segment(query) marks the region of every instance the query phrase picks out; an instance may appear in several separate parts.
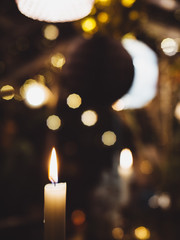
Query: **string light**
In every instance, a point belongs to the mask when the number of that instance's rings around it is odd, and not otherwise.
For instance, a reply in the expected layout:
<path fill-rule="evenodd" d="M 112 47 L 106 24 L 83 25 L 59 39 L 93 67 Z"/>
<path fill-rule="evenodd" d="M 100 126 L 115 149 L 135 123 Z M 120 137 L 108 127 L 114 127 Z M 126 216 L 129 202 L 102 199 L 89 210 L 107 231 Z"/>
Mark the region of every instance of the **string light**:
<path fill-rule="evenodd" d="M 58 116 L 54 115 L 52 115 L 48 117 L 46 123 L 48 128 L 52 130 L 56 130 L 60 128 L 61 124 L 61 120 Z"/>
<path fill-rule="evenodd" d="M 113 0 L 95 0 L 95 3 L 102 6 L 110 6 L 110 5 L 112 1 Z"/>
<path fill-rule="evenodd" d="M 54 55 L 51 57 L 51 63 L 53 67 L 61 69 L 65 63 L 66 61 L 64 55 L 60 53 L 58 53 Z"/>
<path fill-rule="evenodd" d="M 95 111 L 91 110 L 88 110 L 84 112 L 83 113 L 81 116 L 81 121 L 82 121 L 84 125 L 88 126 L 92 126 L 96 124 L 98 117 L 97 113 Z"/>
<path fill-rule="evenodd" d="M 50 40 L 54 40 L 58 37 L 59 33 L 59 29 L 57 28 L 58 27 L 52 24 L 49 24 L 45 26 L 43 30 L 43 34 L 46 39 Z"/>
<path fill-rule="evenodd" d="M 97 16 L 97 20 L 102 23 L 107 23 L 109 20 L 109 15 L 105 12 L 100 12 Z"/>
<path fill-rule="evenodd" d="M 178 44 L 174 39 L 170 38 L 165 38 L 161 43 L 161 47 L 164 53 L 168 56 L 172 56 L 176 54 L 178 50 L 178 46 L 179 48 Z"/>
<path fill-rule="evenodd" d="M 33 79 L 28 79 L 20 89 L 20 93 L 23 98 L 24 98 L 25 102 L 29 107 L 36 108 L 43 106 L 48 101 L 49 93 L 47 89 L 44 85 L 39 83 Z"/>
<path fill-rule="evenodd" d="M 80 107 L 78 106 L 80 106 L 82 102 L 81 98 L 78 94 L 72 93 L 74 94 L 70 94 L 67 98 L 67 104 L 69 107 L 75 109 Z"/>
<path fill-rule="evenodd" d="M 121 2 L 123 6 L 128 8 L 132 7 L 136 0 L 121 0 Z"/>
<path fill-rule="evenodd" d="M 81 22 L 81 26 L 83 31 L 88 33 L 92 33 L 96 32 L 97 24 L 95 19 L 91 17 L 90 17 L 83 19 Z"/>
<path fill-rule="evenodd" d="M 103 144 L 107 146 L 111 146 L 115 144 L 116 140 L 116 134 L 114 132 L 110 131 L 105 131 L 107 132 L 104 132 L 102 136 L 102 140 Z"/>
<path fill-rule="evenodd" d="M 113 227 L 112 234 L 113 238 L 117 240 L 123 239 L 124 235 L 124 232 L 122 228 L 118 227 L 114 228 Z"/>
<path fill-rule="evenodd" d="M 150 233 L 149 229 L 148 229 L 143 226 L 139 226 L 141 227 L 136 228 L 134 232 L 136 238 L 140 240 L 146 240 L 150 238 Z"/>
<path fill-rule="evenodd" d="M 6 100 L 11 100 L 14 96 L 14 88 L 13 87 L 9 85 L 4 85 L 6 86 L 3 86 L 0 90 L 1 97 Z"/>

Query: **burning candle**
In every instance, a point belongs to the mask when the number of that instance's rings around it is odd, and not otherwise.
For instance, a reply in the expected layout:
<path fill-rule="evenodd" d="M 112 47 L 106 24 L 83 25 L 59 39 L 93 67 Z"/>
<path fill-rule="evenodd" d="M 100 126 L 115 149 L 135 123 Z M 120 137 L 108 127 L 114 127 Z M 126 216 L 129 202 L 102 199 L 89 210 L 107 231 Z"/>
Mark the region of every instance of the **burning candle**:
<path fill-rule="evenodd" d="M 126 148 L 122 150 L 120 154 L 120 160 L 118 168 L 118 171 L 121 178 L 121 201 L 120 201 L 122 205 L 127 205 L 127 204 L 129 200 L 129 186 L 133 173 L 133 167 L 132 169 L 133 163 L 133 159 L 131 151 L 128 149 Z"/>
<path fill-rule="evenodd" d="M 49 179 L 52 183 L 45 185 L 44 192 L 44 209 L 45 231 L 45 240 L 65 240 L 65 228 L 66 200 L 66 183 L 58 183 L 58 170 L 57 157 L 56 153 L 55 148 L 53 148 L 51 154 L 49 169 Z"/>

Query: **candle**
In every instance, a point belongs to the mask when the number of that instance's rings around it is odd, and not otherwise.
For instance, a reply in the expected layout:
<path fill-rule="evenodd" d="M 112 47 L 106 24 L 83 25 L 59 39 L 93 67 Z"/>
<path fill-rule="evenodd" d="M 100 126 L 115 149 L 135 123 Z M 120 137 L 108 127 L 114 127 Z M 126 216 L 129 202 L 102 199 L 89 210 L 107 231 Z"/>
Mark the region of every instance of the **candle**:
<path fill-rule="evenodd" d="M 126 148 L 122 150 L 120 154 L 119 168 L 119 172 L 122 177 L 127 179 L 131 178 L 132 173 L 133 159 L 131 151 L 127 148 Z"/>
<path fill-rule="evenodd" d="M 45 185 L 44 192 L 44 209 L 45 235 L 45 240 L 65 240 L 65 228 L 66 200 L 66 183 L 58 183 L 58 171 L 57 158 L 55 148 L 53 148 L 51 154 L 49 170 L 49 179 L 52 183 Z"/>
<path fill-rule="evenodd" d="M 120 154 L 120 160 L 118 168 L 118 171 L 121 178 L 121 197 L 120 201 L 122 205 L 127 205 L 129 201 L 129 186 L 133 173 L 133 168 L 132 170 L 133 163 L 133 159 L 131 151 L 128 149 L 126 148 L 122 150 Z"/>

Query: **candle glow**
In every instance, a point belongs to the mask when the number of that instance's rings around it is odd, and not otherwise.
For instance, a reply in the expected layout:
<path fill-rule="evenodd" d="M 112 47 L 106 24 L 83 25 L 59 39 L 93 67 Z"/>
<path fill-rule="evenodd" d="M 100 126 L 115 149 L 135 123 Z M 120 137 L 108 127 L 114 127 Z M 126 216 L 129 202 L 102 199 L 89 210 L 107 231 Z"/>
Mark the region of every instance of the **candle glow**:
<path fill-rule="evenodd" d="M 57 183 L 58 181 L 58 170 L 57 157 L 55 148 L 53 147 L 51 154 L 49 169 L 49 175 L 48 173 L 49 177 L 49 180 L 53 183 Z"/>
<path fill-rule="evenodd" d="M 126 148 L 127 149 L 123 149 L 121 152 L 120 157 L 120 167 L 124 169 L 129 169 L 131 168 L 133 164 L 133 160 L 131 151 L 130 150 Z"/>
<path fill-rule="evenodd" d="M 66 210 L 66 182 L 62 182 L 58 183 L 58 170 L 57 157 L 56 153 L 55 148 L 53 148 L 51 154 L 49 168 L 49 180 L 53 183 L 46 184 L 44 188 L 44 218 L 45 222 L 44 231 L 45 240 L 65 240 Z"/>
<path fill-rule="evenodd" d="M 120 175 L 126 177 L 124 176 L 128 177 L 128 176 L 130 177 L 132 173 L 133 159 L 132 153 L 131 153 L 130 149 L 126 148 L 122 150 L 120 154 L 119 169 Z"/>

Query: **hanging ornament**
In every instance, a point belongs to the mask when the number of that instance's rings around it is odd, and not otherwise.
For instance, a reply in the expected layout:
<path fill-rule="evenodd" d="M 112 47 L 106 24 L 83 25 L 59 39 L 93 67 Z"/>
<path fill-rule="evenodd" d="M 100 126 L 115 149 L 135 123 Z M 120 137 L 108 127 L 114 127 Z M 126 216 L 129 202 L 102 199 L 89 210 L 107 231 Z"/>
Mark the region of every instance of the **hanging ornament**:
<path fill-rule="evenodd" d="M 86 16 L 90 13 L 94 3 L 94 0 L 16 0 L 17 5 L 20 12 L 26 16 L 33 19 L 41 21 L 52 22 L 65 22 L 74 21 L 82 18 Z"/>
<path fill-rule="evenodd" d="M 84 105 L 93 106 L 107 106 L 112 104 L 116 100 L 124 95 L 129 89 L 133 81 L 134 71 L 133 63 L 131 57 L 119 41 L 115 40 L 115 39 L 97 34 L 90 39 L 83 39 L 78 38 L 77 41 L 72 44 L 74 48 L 70 54 L 69 59 L 67 56 L 67 61 L 63 68 L 62 75 L 62 82 L 63 86 L 71 92 L 74 92 L 78 94 L 82 97 Z"/>

